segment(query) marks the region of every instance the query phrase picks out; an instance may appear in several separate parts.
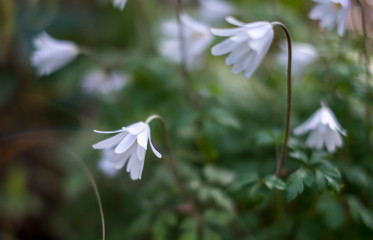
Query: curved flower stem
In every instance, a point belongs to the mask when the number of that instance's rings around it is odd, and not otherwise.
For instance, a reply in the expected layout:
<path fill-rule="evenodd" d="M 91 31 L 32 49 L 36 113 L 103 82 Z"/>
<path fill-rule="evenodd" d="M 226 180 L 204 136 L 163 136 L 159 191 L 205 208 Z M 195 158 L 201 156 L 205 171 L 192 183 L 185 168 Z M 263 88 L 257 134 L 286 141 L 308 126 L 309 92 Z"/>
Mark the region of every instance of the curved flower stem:
<path fill-rule="evenodd" d="M 176 164 L 174 157 L 172 148 L 168 131 L 165 122 L 161 116 L 157 115 L 152 115 L 144 122 L 148 124 L 153 120 L 156 119 L 161 123 L 166 141 L 167 146 L 169 153 L 169 157 L 170 161 L 168 161 L 169 164 L 173 175 L 177 183 L 181 195 L 185 202 L 186 206 L 185 205 L 186 210 L 190 212 L 196 220 L 197 222 L 197 239 L 200 240 L 203 238 L 203 229 L 202 218 L 200 214 L 196 208 L 196 205 L 194 199 L 190 196 L 189 195 L 183 182 L 182 181 L 178 170 Z"/>
<path fill-rule="evenodd" d="M 361 1 L 361 0 L 358 1 L 358 2 L 361 8 L 361 19 L 363 34 L 364 35 L 363 40 L 363 49 L 365 69 L 366 89 L 366 94 L 365 98 L 366 102 L 365 116 L 366 124 L 366 139 L 367 147 L 368 151 L 370 151 L 371 141 L 370 142 L 371 124 L 371 119 L 372 121 L 370 107 L 371 99 L 370 75 L 371 76 L 369 69 L 370 61 L 368 51 L 367 31 L 366 26 L 366 17 L 364 7 Z"/>
<path fill-rule="evenodd" d="M 101 200 L 100 195 L 98 190 L 97 185 L 92 174 L 84 162 L 70 149 L 62 144 L 57 142 L 58 146 L 64 150 L 64 151 L 69 153 L 81 166 L 87 175 L 92 186 L 98 203 L 102 227 L 102 240 L 105 240 L 105 225 L 104 214 Z"/>
<path fill-rule="evenodd" d="M 109 73 L 112 71 L 112 67 L 105 64 L 93 50 L 87 47 L 83 46 L 79 46 L 79 52 L 84 55 L 90 58 L 105 71 Z"/>
<path fill-rule="evenodd" d="M 51 134 L 56 133 L 58 130 L 37 130 L 39 131 L 34 131 L 19 133 L 18 134 L 0 138 L 0 143 L 3 141 L 8 144 L 0 144 L 0 151 L 3 153 L 6 148 L 11 149 L 13 148 L 8 146 L 12 144 L 17 144 L 17 142 L 27 143 L 32 142 L 28 147 L 28 145 L 19 147 L 19 146 L 15 149 L 26 150 L 30 147 L 34 148 L 38 145 L 45 147 L 52 147 L 61 150 L 61 149 L 72 157 L 72 159 L 79 163 L 88 177 L 95 194 L 99 209 L 100 216 L 102 228 L 102 240 L 105 240 L 106 233 L 105 228 L 105 224 L 104 213 L 100 196 L 98 188 L 93 176 L 89 169 L 86 165 L 76 153 L 72 151 L 69 147 L 52 137 Z M 7 154 L 4 155 L 7 156 Z"/>
<path fill-rule="evenodd" d="M 291 92 L 292 86 L 291 78 L 292 70 L 291 71 L 292 63 L 292 47 L 290 34 L 288 30 L 285 25 L 280 22 L 272 22 L 272 25 L 276 26 L 280 26 L 283 30 L 285 34 L 287 39 L 288 51 L 288 58 L 287 79 L 287 111 L 286 115 L 285 134 L 282 151 L 281 158 L 277 159 L 277 167 L 275 175 L 279 177 L 282 175 L 283 171 L 283 167 L 286 159 L 287 153 L 287 146 L 290 129 L 291 106 L 291 96 L 292 90 Z"/>

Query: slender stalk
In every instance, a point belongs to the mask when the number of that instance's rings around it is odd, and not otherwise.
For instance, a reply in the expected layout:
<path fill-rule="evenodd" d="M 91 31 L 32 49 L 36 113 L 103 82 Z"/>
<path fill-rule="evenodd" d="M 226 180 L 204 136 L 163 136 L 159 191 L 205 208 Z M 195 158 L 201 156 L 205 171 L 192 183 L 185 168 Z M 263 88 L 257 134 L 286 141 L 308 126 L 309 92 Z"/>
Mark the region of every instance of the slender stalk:
<path fill-rule="evenodd" d="M 287 39 L 288 51 L 288 58 L 287 79 L 287 111 L 286 116 L 285 131 L 285 135 L 284 139 L 282 152 L 281 156 L 282 157 L 277 159 L 277 167 L 275 175 L 279 177 L 282 175 L 283 171 L 283 167 L 286 159 L 287 153 L 287 146 L 290 129 L 291 106 L 291 96 L 292 90 L 291 92 L 292 86 L 291 76 L 292 72 L 291 68 L 292 66 L 292 47 L 290 34 L 288 30 L 285 25 L 279 22 L 272 22 L 272 25 L 276 26 L 280 26 L 283 30 L 285 34 Z"/>
<path fill-rule="evenodd" d="M 363 36 L 363 50 L 364 58 L 365 70 L 366 90 L 366 94 L 365 98 L 366 102 L 365 116 L 366 124 L 366 139 L 367 147 L 368 151 L 370 151 L 371 141 L 370 142 L 371 124 L 371 118 L 372 120 L 371 113 L 370 105 L 371 101 L 371 96 L 370 77 L 371 75 L 369 69 L 370 61 L 368 51 L 368 42 L 366 24 L 366 17 L 364 7 L 361 1 L 359 0 L 358 2 L 361 8 L 361 21 L 364 38 Z"/>
<path fill-rule="evenodd" d="M 32 142 L 29 147 L 33 148 L 37 145 L 46 146 L 50 147 L 51 146 L 60 150 L 62 149 L 65 152 L 71 155 L 73 160 L 77 161 L 81 166 L 87 175 L 92 186 L 96 197 L 99 208 L 100 217 L 102 228 L 102 240 L 105 240 L 106 231 L 105 230 L 105 224 L 104 213 L 100 196 L 97 185 L 92 174 L 86 165 L 76 153 L 75 153 L 68 147 L 52 137 L 48 136 L 52 133 L 56 133 L 58 130 L 41 130 L 37 131 L 33 131 L 29 132 L 19 133 L 18 134 L 0 138 L 0 143 L 3 141 L 9 144 L 9 143 L 16 142 L 19 138 L 21 143 L 25 143 Z M 0 144 L 0 148 L 1 152 L 4 152 L 5 148 L 3 150 Z M 5 150 L 5 155 L 7 155 L 6 152 Z M 5 146 L 8 144 L 4 144 Z"/>
<path fill-rule="evenodd" d="M 180 193 L 186 204 L 188 204 L 190 209 L 189 209 L 192 215 L 193 215 L 197 222 L 197 238 L 198 240 L 202 240 L 203 238 L 203 227 L 202 218 L 200 214 L 196 208 L 196 206 L 195 202 L 193 198 L 189 196 L 188 191 L 187 193 L 186 188 L 182 181 L 177 167 L 172 148 L 168 131 L 165 122 L 161 116 L 157 115 L 152 115 L 145 121 L 148 125 L 152 120 L 157 119 L 161 123 L 163 130 L 164 135 L 166 140 L 166 144 L 168 149 L 169 155 L 169 161 L 168 162 L 170 166 L 173 175 L 177 183 Z"/>
<path fill-rule="evenodd" d="M 112 71 L 112 67 L 105 64 L 93 50 L 87 47 L 83 46 L 79 46 L 79 52 L 84 55 L 90 58 L 98 65 L 104 70 L 107 72 L 111 72 Z"/>
<path fill-rule="evenodd" d="M 57 142 L 58 147 L 63 149 L 63 150 L 71 155 L 81 166 L 87 175 L 92 186 L 98 203 L 101 221 L 102 229 L 102 240 L 105 240 L 105 225 L 104 214 L 101 200 L 100 195 L 98 190 L 97 185 L 92 174 L 86 165 L 80 158 L 78 155 L 77 155 L 70 149 L 64 145 L 60 143 Z"/>

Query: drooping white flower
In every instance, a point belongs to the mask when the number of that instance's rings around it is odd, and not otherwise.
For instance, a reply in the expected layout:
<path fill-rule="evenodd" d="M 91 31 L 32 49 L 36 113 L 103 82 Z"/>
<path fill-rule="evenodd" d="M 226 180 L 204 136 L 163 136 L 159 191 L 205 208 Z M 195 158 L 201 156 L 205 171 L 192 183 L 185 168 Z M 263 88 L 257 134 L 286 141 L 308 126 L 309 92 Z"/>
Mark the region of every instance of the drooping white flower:
<path fill-rule="evenodd" d="M 308 147 L 313 148 L 321 150 L 324 144 L 329 152 L 335 152 L 338 147 L 342 147 L 343 143 L 342 138 L 340 134 L 346 136 L 346 131 L 342 128 L 331 109 L 326 106 L 322 103 L 322 107 L 315 112 L 308 120 L 299 126 L 294 130 L 294 134 L 299 135 L 303 134 L 311 130 L 311 133 L 307 139 L 306 144 Z"/>
<path fill-rule="evenodd" d="M 269 22 L 261 21 L 250 23 L 243 23 L 232 17 L 227 17 L 226 21 L 231 24 L 237 26 L 236 28 L 226 29 L 211 29 L 211 32 L 216 35 L 229 38 L 214 46 L 211 50 L 212 54 L 217 56 L 227 54 L 229 54 L 225 61 L 227 65 L 233 65 L 232 71 L 235 75 L 244 71 L 245 78 L 249 78 L 257 68 L 266 54 L 272 42 L 274 36 L 273 25 Z"/>
<path fill-rule="evenodd" d="M 169 20 L 164 22 L 161 27 L 162 32 L 164 36 L 159 46 L 160 53 L 172 61 L 179 63 L 183 62 L 183 54 L 185 58 L 185 63 L 186 68 L 190 70 L 194 67 L 201 67 L 203 63 L 202 55 L 205 50 L 212 41 L 212 37 L 207 26 L 206 25 L 191 18 L 186 14 L 181 14 L 180 18 L 182 35 L 183 38 L 180 42 L 179 34 L 180 26 L 176 20 Z M 181 45 L 185 47 L 181 50 Z"/>
<path fill-rule="evenodd" d="M 88 72 L 83 76 L 82 81 L 82 87 L 83 91 L 89 94 L 100 94 L 101 96 L 108 97 L 112 96 L 112 94 L 120 90 L 125 86 L 127 82 L 127 77 L 117 72 L 110 71 L 110 72 L 99 69 L 93 69 Z"/>
<path fill-rule="evenodd" d="M 292 74 L 296 76 L 301 76 L 305 69 L 317 59 L 318 53 L 316 49 L 313 45 L 305 43 L 292 43 Z M 287 44 L 284 42 L 280 44 L 280 48 L 282 51 L 277 56 L 277 60 L 279 64 L 280 65 L 285 68 L 287 68 L 288 56 L 288 49 Z"/>
<path fill-rule="evenodd" d="M 210 23 L 215 23 L 224 19 L 225 17 L 233 14 L 235 9 L 234 8 L 232 4 L 226 1 L 222 0 L 200 0 L 200 5 L 199 14 L 201 18 L 202 19 Z"/>
<path fill-rule="evenodd" d="M 71 61 L 77 56 L 79 52 L 79 48 L 75 43 L 70 41 L 58 40 L 50 37 L 45 31 L 35 38 L 33 43 L 36 49 L 35 50 L 31 57 L 31 62 L 34 67 L 36 67 L 39 75 L 48 75 L 67 64 Z"/>
<path fill-rule="evenodd" d="M 338 28 L 338 33 L 341 37 L 344 35 L 350 2 L 349 0 L 312 0 L 318 4 L 313 7 L 310 13 L 309 12 L 309 17 L 314 20 L 320 20 L 320 26 L 329 30 L 330 32 L 334 26 L 337 22 Z"/>
<path fill-rule="evenodd" d="M 95 132 L 107 134 L 118 133 L 118 134 L 110 138 L 93 145 L 93 148 L 98 149 L 103 149 L 113 151 L 115 154 L 109 159 L 114 165 L 117 169 L 121 169 L 128 161 L 127 170 L 130 174 L 131 179 L 134 180 L 141 179 L 141 177 L 144 165 L 144 161 L 148 143 L 148 139 L 153 153 L 159 158 L 163 157 L 154 147 L 151 141 L 150 128 L 148 124 L 143 122 L 138 122 L 128 126 L 116 131 L 100 131 L 94 130 Z"/>
<path fill-rule="evenodd" d="M 114 7 L 119 8 L 117 9 L 123 10 L 127 2 L 127 0 L 113 0 L 113 3 Z"/>
<path fill-rule="evenodd" d="M 101 157 L 98 163 L 98 167 L 105 175 L 109 177 L 113 177 L 118 174 L 119 170 L 108 160 L 113 158 L 115 154 L 115 152 L 111 150 L 104 150 L 102 151 L 101 152 Z"/>

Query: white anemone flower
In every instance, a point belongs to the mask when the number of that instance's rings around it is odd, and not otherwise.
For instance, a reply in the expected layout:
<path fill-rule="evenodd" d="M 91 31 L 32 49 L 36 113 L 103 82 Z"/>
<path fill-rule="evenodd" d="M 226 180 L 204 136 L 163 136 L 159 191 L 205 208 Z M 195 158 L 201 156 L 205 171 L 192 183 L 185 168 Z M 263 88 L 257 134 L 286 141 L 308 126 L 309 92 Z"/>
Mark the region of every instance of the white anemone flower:
<path fill-rule="evenodd" d="M 209 30 L 208 26 L 191 18 L 186 14 L 181 14 L 180 18 L 182 35 L 183 38 L 180 42 L 179 34 L 179 30 L 180 24 L 175 20 L 169 20 L 164 22 L 161 27 L 162 33 L 165 35 L 161 42 L 159 46 L 159 52 L 167 58 L 176 63 L 180 63 L 185 60 L 185 67 L 189 70 L 195 67 L 201 67 L 203 64 L 203 60 L 202 56 L 204 51 L 208 47 L 212 40 L 212 36 Z M 182 50 L 180 44 L 183 44 L 184 48 Z M 185 59 L 182 60 L 184 54 Z"/>
<path fill-rule="evenodd" d="M 127 0 L 113 0 L 113 3 L 114 7 L 119 8 L 117 9 L 123 10 L 127 2 Z"/>
<path fill-rule="evenodd" d="M 330 32 L 334 26 L 336 22 L 338 26 L 338 33 L 341 37 L 344 35 L 350 2 L 349 0 L 312 0 L 318 4 L 313 7 L 310 13 L 309 12 L 309 17 L 314 20 L 320 20 L 320 26 L 329 30 Z"/>
<path fill-rule="evenodd" d="M 237 26 L 236 28 L 226 29 L 211 29 L 211 32 L 216 35 L 229 38 L 216 45 L 211 49 L 211 53 L 216 56 L 222 55 L 230 53 L 225 61 L 227 65 L 233 65 L 232 71 L 235 75 L 244 71 L 245 78 L 249 78 L 253 74 L 260 64 L 267 52 L 272 42 L 274 36 L 273 25 L 269 22 L 261 21 L 250 23 L 243 23 L 232 17 L 227 17 L 226 21 L 231 24 Z"/>
<path fill-rule="evenodd" d="M 342 138 L 340 134 L 346 136 L 346 131 L 342 128 L 331 109 L 326 106 L 322 103 L 322 107 L 315 112 L 308 120 L 299 126 L 294 130 L 294 134 L 299 135 L 306 133 L 304 132 L 312 131 L 307 140 L 306 145 L 311 148 L 319 150 L 323 149 L 322 148 L 324 144 L 329 152 L 335 152 L 338 147 L 342 147 L 343 143 Z"/>
<path fill-rule="evenodd" d="M 45 32 L 43 32 L 34 39 L 33 43 L 36 49 L 31 57 L 31 62 L 34 67 L 36 67 L 39 75 L 48 75 L 62 67 L 70 62 L 77 56 L 79 52 L 79 48 L 75 43 L 70 41 L 58 40 L 51 37 Z"/>
<path fill-rule="evenodd" d="M 159 158 L 163 157 L 154 147 L 151 141 L 150 128 L 148 124 L 143 122 L 138 122 L 128 126 L 116 131 L 100 131 L 94 130 L 95 132 L 100 133 L 107 134 L 118 133 L 118 134 L 110 138 L 93 145 L 93 148 L 98 149 L 103 149 L 113 151 L 114 153 L 110 159 L 109 159 L 114 165 L 117 169 L 120 169 L 128 162 L 126 171 L 130 173 L 131 180 L 141 179 L 148 142 L 148 139 L 152 150 L 155 155 Z"/>
<path fill-rule="evenodd" d="M 88 72 L 83 76 L 82 81 L 82 89 L 85 93 L 92 94 L 98 94 L 104 97 L 111 97 L 115 93 L 122 89 L 128 82 L 127 77 L 117 72 L 113 71 L 105 71 L 102 69 L 93 69 Z"/>
<path fill-rule="evenodd" d="M 222 20 L 227 16 L 231 15 L 234 13 L 235 9 L 232 4 L 223 0 L 200 0 L 200 4 L 199 13 L 200 17 L 204 20 L 211 23 L 215 23 Z"/>
<path fill-rule="evenodd" d="M 292 74 L 295 76 L 301 76 L 307 67 L 315 61 L 318 56 L 318 53 L 316 49 L 313 45 L 305 43 L 292 43 Z M 287 68 L 288 56 L 288 48 L 285 42 L 282 42 L 280 45 L 281 52 L 277 55 L 277 60 L 279 64 L 280 65 L 285 68 Z"/>
<path fill-rule="evenodd" d="M 101 158 L 98 163 L 98 167 L 105 175 L 109 177 L 113 177 L 117 175 L 119 171 L 109 160 L 110 159 L 114 157 L 114 151 L 107 150 L 103 150 L 102 152 L 101 150 Z"/>

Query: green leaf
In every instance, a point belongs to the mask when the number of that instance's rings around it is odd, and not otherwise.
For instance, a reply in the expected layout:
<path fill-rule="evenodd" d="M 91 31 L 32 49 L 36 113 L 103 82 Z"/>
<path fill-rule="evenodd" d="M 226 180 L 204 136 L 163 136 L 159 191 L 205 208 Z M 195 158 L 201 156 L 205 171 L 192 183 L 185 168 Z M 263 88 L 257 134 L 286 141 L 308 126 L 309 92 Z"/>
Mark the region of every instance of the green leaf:
<path fill-rule="evenodd" d="M 284 190 L 286 188 L 286 184 L 280 179 L 276 176 L 274 175 L 273 175 L 266 177 L 264 180 L 265 185 L 270 189 L 274 189 L 273 188 L 280 190 Z"/>
<path fill-rule="evenodd" d="M 329 163 L 325 162 L 327 163 L 324 163 L 318 167 L 316 168 L 320 171 L 325 175 L 328 176 L 333 177 L 339 179 L 341 178 L 341 174 L 339 170 L 335 167 Z"/>
<path fill-rule="evenodd" d="M 221 185 L 225 186 L 230 184 L 235 180 L 236 176 L 232 171 L 216 167 L 211 165 L 209 165 L 204 168 L 204 174 L 209 181 L 213 183 L 221 184 Z"/>
<path fill-rule="evenodd" d="M 345 218 L 345 213 L 341 203 L 337 201 L 337 199 L 328 192 L 325 192 L 320 198 L 318 202 L 316 207 L 323 217 L 325 222 L 330 229 L 335 229 L 339 227 L 343 222 Z"/>
<path fill-rule="evenodd" d="M 351 214 L 354 220 L 359 221 L 361 220 L 365 225 L 367 227 L 373 230 L 373 220 L 368 210 L 365 206 L 363 206 L 359 200 L 359 199 L 354 196 L 350 196 L 347 198 L 347 202 L 350 209 Z"/>
<path fill-rule="evenodd" d="M 326 188 L 327 187 L 327 183 L 326 178 L 325 178 L 323 173 L 321 171 L 317 170 L 316 169 L 315 176 L 315 181 L 317 188 L 317 189 L 319 192 L 323 192 Z"/>
<path fill-rule="evenodd" d="M 305 184 L 310 187 L 313 183 L 313 175 L 310 170 L 303 168 L 301 168 L 289 176 L 287 192 L 287 201 L 291 201 L 292 200 L 299 194 L 303 192 L 304 188 L 304 184 Z"/>
<path fill-rule="evenodd" d="M 296 151 L 292 152 L 288 155 L 295 159 L 305 163 L 307 163 L 308 159 L 307 155 L 303 152 L 299 151 Z"/>
<path fill-rule="evenodd" d="M 323 163 L 327 162 L 328 153 L 319 151 L 314 151 L 311 156 L 310 159 L 309 163 L 312 164 L 316 164 Z"/>

